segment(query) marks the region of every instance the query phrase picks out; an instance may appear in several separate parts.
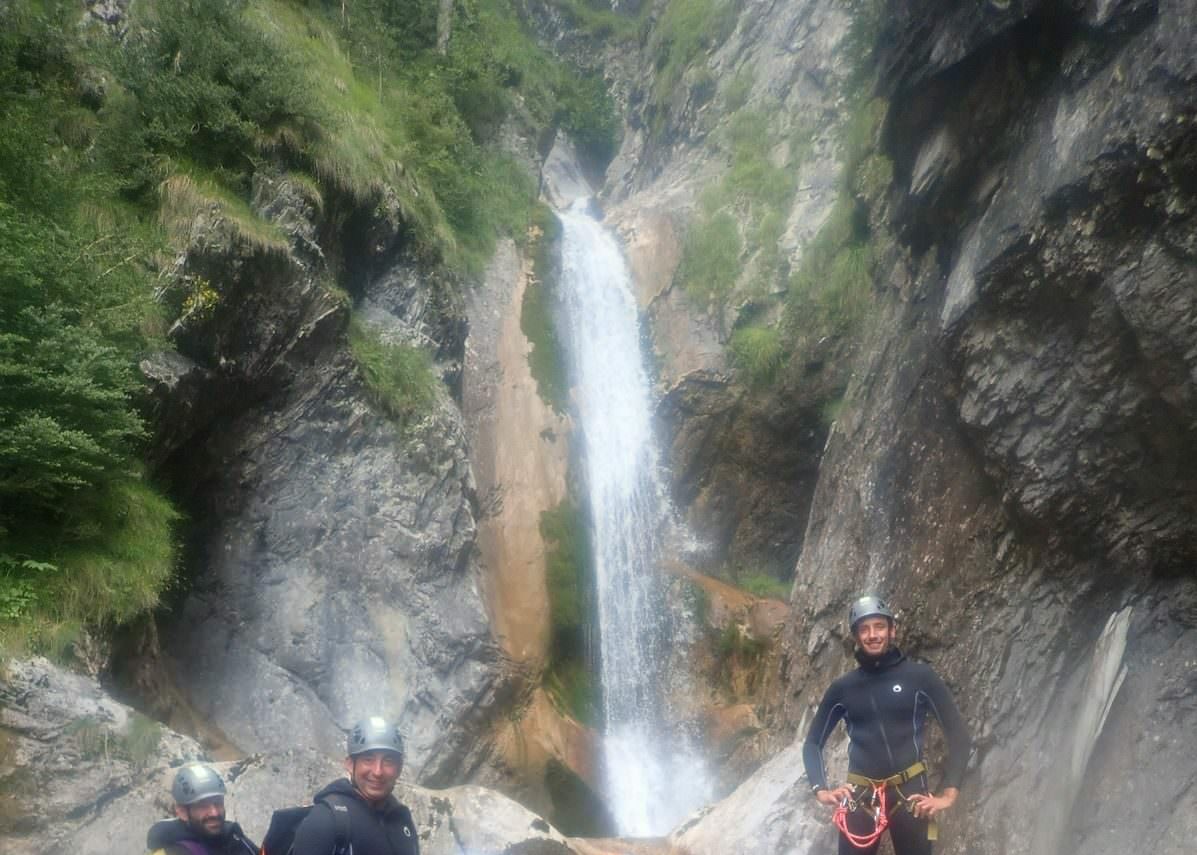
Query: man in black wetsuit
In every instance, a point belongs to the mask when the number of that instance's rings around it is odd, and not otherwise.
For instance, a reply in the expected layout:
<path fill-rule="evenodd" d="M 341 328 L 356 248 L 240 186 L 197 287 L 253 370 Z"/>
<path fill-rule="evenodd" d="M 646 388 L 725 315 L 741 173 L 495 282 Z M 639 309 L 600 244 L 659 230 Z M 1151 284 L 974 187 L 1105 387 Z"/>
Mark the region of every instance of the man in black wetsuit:
<path fill-rule="evenodd" d="M 971 748 L 968 730 L 947 687 L 928 665 L 907 660 L 896 646 L 896 622 L 887 603 L 872 595 L 857 599 L 849 610 L 849 625 L 857 643 L 858 668 L 834 681 L 821 701 L 802 749 L 806 773 L 816 800 L 832 809 L 845 800 L 871 806 L 875 786 L 884 785 L 890 834 L 896 855 L 930 855 L 929 825 L 936 815 L 954 804 Z M 925 719 L 929 711 L 938 720 L 948 741 L 948 756 L 941 795 L 932 794 L 923 757 Z M 822 754 L 827 738 L 841 719 L 845 722 L 849 737 L 849 783 L 829 789 Z M 853 834 L 868 835 L 874 828 L 874 817 L 862 809 L 847 813 L 847 827 Z M 839 855 L 870 855 L 878 849 L 879 841 L 860 849 L 841 834 L 839 844 Z"/>
<path fill-rule="evenodd" d="M 181 768 L 175 776 L 171 790 L 176 818 L 155 823 L 147 833 L 147 848 L 154 855 L 256 855 L 258 847 L 246 837 L 238 824 L 226 820 L 224 782 L 212 767 L 202 763 L 192 763 Z"/>
<path fill-rule="evenodd" d="M 404 748 L 399 729 L 391 722 L 378 716 L 359 721 L 348 734 L 345 767 L 349 778 L 334 781 L 314 796 L 315 806 L 295 831 L 293 855 L 328 855 L 335 852 L 350 852 L 354 855 L 419 855 L 419 844 L 410 810 L 398 801 L 392 792 L 403 767 Z M 348 841 L 339 841 L 336 811 L 341 811 L 347 819 Z"/>

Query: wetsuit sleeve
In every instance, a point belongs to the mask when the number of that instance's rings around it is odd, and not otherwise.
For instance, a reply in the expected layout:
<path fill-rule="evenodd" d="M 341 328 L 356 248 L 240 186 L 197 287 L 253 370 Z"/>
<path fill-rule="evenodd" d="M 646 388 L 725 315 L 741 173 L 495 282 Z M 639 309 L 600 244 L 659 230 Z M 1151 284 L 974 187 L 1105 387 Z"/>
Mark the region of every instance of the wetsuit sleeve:
<path fill-rule="evenodd" d="M 300 824 L 296 831 L 293 843 L 292 855 L 329 855 L 333 850 L 336 843 L 336 829 L 331 809 L 325 805 L 317 803 Z"/>
<path fill-rule="evenodd" d="M 828 736 L 847 711 L 840 699 L 838 684 L 833 683 L 824 696 L 816 712 L 803 746 L 803 758 L 806 775 L 812 789 L 828 789 L 823 757 L 823 749 Z"/>
<path fill-rule="evenodd" d="M 959 788 L 970 754 L 972 745 L 966 722 L 958 709 L 948 688 L 934 672 L 928 669 L 927 694 L 931 704 L 933 713 L 943 730 L 947 741 L 948 755 L 942 786 Z"/>

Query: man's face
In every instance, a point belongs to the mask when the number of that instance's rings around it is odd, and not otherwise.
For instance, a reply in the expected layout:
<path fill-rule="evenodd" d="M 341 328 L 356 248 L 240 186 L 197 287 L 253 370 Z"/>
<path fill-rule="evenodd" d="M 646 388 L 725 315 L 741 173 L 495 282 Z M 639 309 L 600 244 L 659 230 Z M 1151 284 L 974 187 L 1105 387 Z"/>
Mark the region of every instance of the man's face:
<path fill-rule="evenodd" d="M 346 767 L 353 785 L 368 801 L 375 802 L 383 800 L 391 793 L 402 769 L 402 758 L 393 752 L 378 750 L 363 753 L 346 759 Z"/>
<path fill-rule="evenodd" d="M 185 806 L 181 805 L 175 805 L 176 816 L 183 821 L 194 831 L 202 836 L 215 837 L 221 834 L 225 820 L 224 796 L 214 796 Z"/>
<path fill-rule="evenodd" d="M 888 619 L 882 616 L 872 616 L 863 619 L 857 623 L 856 632 L 857 641 L 864 654 L 870 657 L 879 657 L 888 651 L 896 639 L 896 626 Z"/>

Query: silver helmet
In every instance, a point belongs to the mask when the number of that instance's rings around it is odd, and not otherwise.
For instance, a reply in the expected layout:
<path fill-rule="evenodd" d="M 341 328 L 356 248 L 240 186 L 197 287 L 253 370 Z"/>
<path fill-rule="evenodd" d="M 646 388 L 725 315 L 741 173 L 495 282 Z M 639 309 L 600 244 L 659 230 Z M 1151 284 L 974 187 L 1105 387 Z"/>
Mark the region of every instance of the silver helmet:
<path fill-rule="evenodd" d="M 207 765 L 200 762 L 183 766 L 176 775 L 171 790 L 172 796 L 176 804 L 186 806 L 214 796 L 224 796 L 226 792 L 225 784 L 217 772 Z"/>
<path fill-rule="evenodd" d="M 403 758 L 405 754 L 403 739 L 398 727 L 385 718 L 375 716 L 358 721 L 350 731 L 347 740 L 347 756 L 353 756 L 370 751 L 379 750 L 392 752 Z"/>
<path fill-rule="evenodd" d="M 857 624 L 865 618 L 875 616 L 882 616 L 893 622 L 895 619 L 894 614 L 887 603 L 879 597 L 871 595 L 867 595 L 858 598 L 850 605 L 848 619 L 850 631 L 855 632 Z"/>

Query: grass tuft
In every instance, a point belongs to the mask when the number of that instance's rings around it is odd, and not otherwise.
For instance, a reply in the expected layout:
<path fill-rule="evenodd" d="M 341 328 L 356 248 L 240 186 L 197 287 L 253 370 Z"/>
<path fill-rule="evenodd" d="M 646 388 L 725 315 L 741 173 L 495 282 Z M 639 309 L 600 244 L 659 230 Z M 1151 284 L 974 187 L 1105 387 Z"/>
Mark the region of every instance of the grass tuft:
<path fill-rule="evenodd" d="M 377 330 L 362 322 L 357 316 L 352 316 L 349 328 L 349 344 L 373 403 L 385 415 L 403 429 L 430 410 L 435 400 L 436 377 L 429 354 L 415 345 L 386 342 Z"/>
<path fill-rule="evenodd" d="M 758 386 L 766 385 L 773 380 L 782 364 L 785 356 L 780 333 L 776 328 L 769 327 L 749 326 L 740 328 L 733 333 L 729 346 L 735 365 L 751 385 Z"/>
<path fill-rule="evenodd" d="M 184 247 L 189 243 L 196 220 L 204 214 L 220 218 L 230 226 L 238 239 L 259 252 L 282 255 L 288 253 L 289 243 L 286 234 L 274 224 L 258 216 L 245 201 L 210 177 L 176 173 L 159 184 L 158 220 L 177 246 Z"/>

